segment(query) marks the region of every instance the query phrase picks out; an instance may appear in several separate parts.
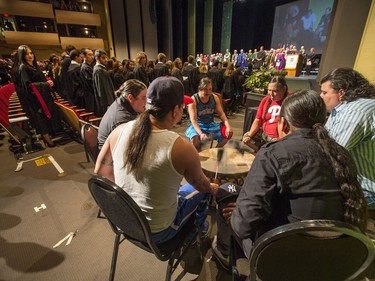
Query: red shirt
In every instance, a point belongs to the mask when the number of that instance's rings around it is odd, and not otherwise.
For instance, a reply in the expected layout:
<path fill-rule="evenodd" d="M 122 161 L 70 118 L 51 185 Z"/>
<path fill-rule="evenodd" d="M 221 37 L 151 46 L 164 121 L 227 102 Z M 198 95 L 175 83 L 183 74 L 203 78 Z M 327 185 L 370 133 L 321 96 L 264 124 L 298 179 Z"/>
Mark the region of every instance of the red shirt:
<path fill-rule="evenodd" d="M 267 108 L 267 107 L 270 97 L 268 94 L 265 98 L 263 98 L 258 108 L 256 118 L 260 120 L 260 126 L 267 135 L 272 138 L 278 138 L 277 125 L 278 119 L 280 112 L 281 106 L 284 99 L 280 101 L 271 101 L 270 105 L 268 106 L 268 111 Z M 263 120 L 265 109 L 267 112 L 265 116 L 265 120 Z M 289 91 L 287 95 L 291 94 Z"/>

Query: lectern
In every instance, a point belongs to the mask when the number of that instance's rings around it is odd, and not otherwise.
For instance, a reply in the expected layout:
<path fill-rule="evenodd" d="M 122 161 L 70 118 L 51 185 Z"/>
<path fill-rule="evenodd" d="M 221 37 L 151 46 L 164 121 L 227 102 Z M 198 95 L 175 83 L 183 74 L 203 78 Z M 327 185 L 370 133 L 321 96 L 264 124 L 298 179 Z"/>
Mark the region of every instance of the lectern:
<path fill-rule="evenodd" d="M 287 76 L 294 77 L 298 77 L 300 74 L 302 70 L 303 60 L 303 56 L 299 54 L 295 54 L 291 55 L 287 55 L 286 59 L 286 63 L 285 70 L 287 70 Z"/>

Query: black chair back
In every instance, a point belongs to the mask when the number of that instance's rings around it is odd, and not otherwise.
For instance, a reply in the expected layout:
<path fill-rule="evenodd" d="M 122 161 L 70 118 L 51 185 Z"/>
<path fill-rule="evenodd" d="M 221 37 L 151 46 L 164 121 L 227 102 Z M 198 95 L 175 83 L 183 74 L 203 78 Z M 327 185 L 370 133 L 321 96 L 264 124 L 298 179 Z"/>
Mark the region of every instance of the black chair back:
<path fill-rule="evenodd" d="M 375 246 L 369 238 L 355 227 L 349 224 L 341 222 L 328 220 L 308 220 L 281 226 L 266 233 L 259 238 L 254 245 L 250 258 L 250 280 L 256 280 L 256 276 L 263 281 L 271 281 L 275 280 L 282 281 L 298 281 L 302 280 L 307 281 L 335 281 L 351 280 L 358 275 L 369 266 L 375 256 Z"/>
<path fill-rule="evenodd" d="M 95 177 L 89 180 L 89 188 L 91 193 L 97 204 L 111 225 L 113 231 L 117 234 L 123 234 L 128 240 L 147 251 L 152 252 L 161 260 L 166 260 L 169 258 L 162 255 L 154 243 L 151 237 L 151 231 L 145 216 L 140 208 L 128 194 L 114 183 L 102 177 Z"/>

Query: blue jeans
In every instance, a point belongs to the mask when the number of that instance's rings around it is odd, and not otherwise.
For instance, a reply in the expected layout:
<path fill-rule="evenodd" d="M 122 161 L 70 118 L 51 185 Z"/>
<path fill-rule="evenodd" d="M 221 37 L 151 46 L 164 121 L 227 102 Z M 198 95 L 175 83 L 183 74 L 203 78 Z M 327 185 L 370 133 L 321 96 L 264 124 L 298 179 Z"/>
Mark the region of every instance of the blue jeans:
<path fill-rule="evenodd" d="M 166 229 L 157 233 L 152 234 L 153 241 L 158 244 L 169 240 L 174 237 L 185 223 L 187 222 L 191 215 L 195 213 L 196 218 L 195 223 L 200 229 L 203 232 L 207 231 L 205 223 L 208 211 L 208 206 L 210 198 L 210 194 L 196 191 L 194 187 L 190 184 L 186 184 L 180 188 L 178 192 L 178 202 L 177 213 L 175 218 L 172 224 Z"/>

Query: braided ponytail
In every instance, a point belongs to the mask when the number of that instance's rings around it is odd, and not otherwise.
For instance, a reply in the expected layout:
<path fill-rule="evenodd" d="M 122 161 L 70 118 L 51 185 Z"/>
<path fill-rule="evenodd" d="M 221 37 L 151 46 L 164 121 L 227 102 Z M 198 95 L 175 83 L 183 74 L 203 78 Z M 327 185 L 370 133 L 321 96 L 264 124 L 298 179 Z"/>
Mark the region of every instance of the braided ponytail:
<path fill-rule="evenodd" d="M 337 144 L 334 140 L 330 138 L 327 131 L 322 124 L 318 123 L 313 126 L 314 135 L 328 161 L 330 162 L 334 172 L 335 177 L 340 186 L 342 194 L 345 200 L 344 207 L 344 220 L 347 222 L 357 226 L 363 231 L 366 229 L 367 221 L 366 223 L 367 213 L 367 205 L 360 185 L 357 179 L 357 170 L 354 162 L 347 150 Z"/>
<path fill-rule="evenodd" d="M 340 187 L 342 195 L 345 201 L 344 206 L 344 212 L 343 216 L 345 221 L 359 227 L 363 232 L 366 228 L 367 212 L 367 205 L 360 185 L 357 178 L 357 170 L 354 162 L 349 153 L 332 139 L 330 137 L 327 131 L 322 124 L 324 123 L 326 115 L 326 108 L 324 102 L 316 92 L 311 90 L 301 90 L 287 97 L 283 103 L 280 113 L 280 117 L 284 117 L 287 121 L 290 127 L 295 129 L 308 128 L 312 128 L 314 136 L 327 160 L 331 165 L 335 177 Z"/>

